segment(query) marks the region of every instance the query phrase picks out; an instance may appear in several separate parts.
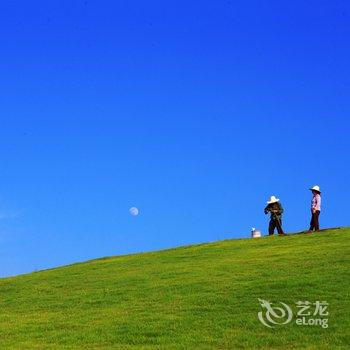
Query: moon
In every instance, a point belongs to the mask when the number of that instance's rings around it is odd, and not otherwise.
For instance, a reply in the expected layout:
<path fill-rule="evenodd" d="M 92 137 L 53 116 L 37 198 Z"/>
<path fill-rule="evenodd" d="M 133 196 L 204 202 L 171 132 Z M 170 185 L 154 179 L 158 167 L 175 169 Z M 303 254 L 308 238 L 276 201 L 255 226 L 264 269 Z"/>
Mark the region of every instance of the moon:
<path fill-rule="evenodd" d="M 139 209 L 135 207 L 131 207 L 129 210 L 129 213 L 133 216 L 138 216 L 139 214 Z"/>

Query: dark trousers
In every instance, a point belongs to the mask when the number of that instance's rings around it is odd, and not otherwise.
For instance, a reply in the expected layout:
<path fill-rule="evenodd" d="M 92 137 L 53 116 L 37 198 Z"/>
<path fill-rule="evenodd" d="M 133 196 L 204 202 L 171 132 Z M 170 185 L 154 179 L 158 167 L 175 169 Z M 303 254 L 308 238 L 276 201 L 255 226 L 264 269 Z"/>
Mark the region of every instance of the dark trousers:
<path fill-rule="evenodd" d="M 310 231 L 319 231 L 319 219 L 320 211 L 316 211 L 314 214 L 312 211 L 312 215 L 310 223 Z"/>
<path fill-rule="evenodd" d="M 277 228 L 278 234 L 283 235 L 284 233 L 282 227 L 282 220 L 280 219 L 275 219 L 271 218 L 269 225 L 269 235 L 273 235 L 276 228 Z"/>

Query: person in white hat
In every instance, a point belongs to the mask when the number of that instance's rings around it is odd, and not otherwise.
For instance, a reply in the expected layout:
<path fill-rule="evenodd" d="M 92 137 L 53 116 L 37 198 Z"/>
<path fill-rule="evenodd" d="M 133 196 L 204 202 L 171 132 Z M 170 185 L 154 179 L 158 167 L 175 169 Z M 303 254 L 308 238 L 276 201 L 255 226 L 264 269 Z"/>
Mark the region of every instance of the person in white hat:
<path fill-rule="evenodd" d="M 313 195 L 311 203 L 311 214 L 312 214 L 311 218 L 309 232 L 315 231 L 319 231 L 320 227 L 319 226 L 319 218 L 321 210 L 321 194 L 320 187 L 316 185 L 309 189 L 311 190 Z"/>
<path fill-rule="evenodd" d="M 271 196 L 269 201 L 266 203 L 269 204 L 265 207 L 264 212 L 266 214 L 270 213 L 271 214 L 269 226 L 269 235 L 273 235 L 276 227 L 279 235 L 284 235 L 284 233 L 282 227 L 282 215 L 284 211 L 279 199 L 274 196 Z"/>

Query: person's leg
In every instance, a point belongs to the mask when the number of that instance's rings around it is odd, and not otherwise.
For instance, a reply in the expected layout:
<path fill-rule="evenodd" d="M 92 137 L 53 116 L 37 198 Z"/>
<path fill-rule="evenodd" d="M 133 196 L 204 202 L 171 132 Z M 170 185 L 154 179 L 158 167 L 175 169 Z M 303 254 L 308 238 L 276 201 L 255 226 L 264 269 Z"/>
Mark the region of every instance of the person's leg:
<path fill-rule="evenodd" d="M 269 225 L 269 235 L 273 235 L 274 234 L 275 226 L 275 220 L 271 219 Z"/>
<path fill-rule="evenodd" d="M 279 235 L 284 235 L 284 233 L 282 227 L 282 220 L 280 219 L 278 220 L 276 220 L 276 225 L 278 232 Z"/>
<path fill-rule="evenodd" d="M 315 220 L 314 219 L 314 214 L 312 211 L 312 215 L 311 218 L 309 231 L 313 231 L 315 227 L 314 224 Z"/>
<path fill-rule="evenodd" d="M 320 211 L 316 211 L 314 215 L 314 225 L 315 231 L 319 231 L 320 230 L 319 225 L 319 219 Z"/>

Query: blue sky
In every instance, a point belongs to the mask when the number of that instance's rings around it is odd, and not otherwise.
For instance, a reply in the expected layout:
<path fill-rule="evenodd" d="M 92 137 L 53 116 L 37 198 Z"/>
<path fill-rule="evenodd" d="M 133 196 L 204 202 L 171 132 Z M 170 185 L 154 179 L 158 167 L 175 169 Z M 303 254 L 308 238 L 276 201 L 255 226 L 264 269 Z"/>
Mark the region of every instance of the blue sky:
<path fill-rule="evenodd" d="M 251 227 L 258 227 L 266 234 L 268 219 L 262 212 L 269 195 L 279 196 L 285 208 L 284 224 L 286 231 L 292 232 L 308 228 L 310 197 L 309 187 L 318 183 L 323 190 L 323 209 L 320 226 L 329 227 L 349 225 L 348 202 L 350 196 L 349 137 L 350 89 L 350 6 L 347 1 L 172 1 L 13 1 L 0 4 L 1 55 L 0 106 L 1 117 L 0 136 L 0 276 L 12 275 L 98 257 L 159 249 L 192 243 L 249 236 Z M 140 209 L 139 217 L 132 217 L 128 211 L 133 205 Z"/>

